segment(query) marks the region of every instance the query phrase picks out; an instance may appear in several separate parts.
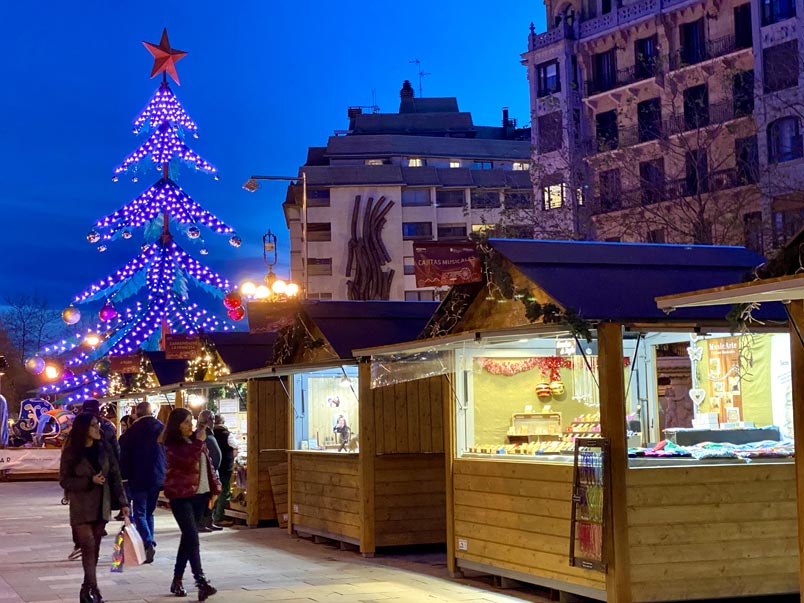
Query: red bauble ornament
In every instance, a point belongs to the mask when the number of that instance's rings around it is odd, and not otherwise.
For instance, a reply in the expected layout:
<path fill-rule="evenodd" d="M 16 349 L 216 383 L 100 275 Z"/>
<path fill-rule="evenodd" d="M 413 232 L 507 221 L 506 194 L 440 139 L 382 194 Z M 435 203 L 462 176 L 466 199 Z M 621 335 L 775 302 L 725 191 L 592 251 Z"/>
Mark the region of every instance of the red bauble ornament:
<path fill-rule="evenodd" d="M 538 398 L 543 399 L 550 398 L 552 394 L 551 389 L 549 384 L 545 383 L 540 383 L 535 387 L 536 393 Z"/>
<path fill-rule="evenodd" d="M 107 300 L 107 301 L 103 308 L 99 312 L 99 317 L 102 322 L 106 322 L 112 320 L 118 316 L 118 312 L 114 307 L 111 302 Z"/>
<path fill-rule="evenodd" d="M 242 306 L 242 298 L 236 291 L 232 291 L 225 296 L 223 300 L 223 303 L 227 310 L 234 310 Z"/>
<path fill-rule="evenodd" d="M 233 320 L 238 321 L 242 320 L 245 316 L 245 310 L 242 306 L 228 310 L 228 316 Z"/>

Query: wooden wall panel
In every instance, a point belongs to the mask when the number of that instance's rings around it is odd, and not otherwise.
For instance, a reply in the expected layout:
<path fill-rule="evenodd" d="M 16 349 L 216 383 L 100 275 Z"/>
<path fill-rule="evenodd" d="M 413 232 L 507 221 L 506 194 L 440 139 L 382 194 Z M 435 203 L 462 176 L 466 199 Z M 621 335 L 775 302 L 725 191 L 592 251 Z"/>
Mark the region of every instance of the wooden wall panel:
<path fill-rule="evenodd" d="M 258 446 L 260 450 L 269 449 L 288 449 L 288 426 L 290 402 L 282 382 L 277 376 L 272 378 L 252 380 L 249 384 L 253 384 L 256 390 L 256 402 L 258 406 Z M 253 427 L 249 424 L 249 430 Z"/>
<path fill-rule="evenodd" d="M 764 464 L 699 467 L 671 467 L 630 469 L 627 474 L 627 500 L 631 570 L 631 590 L 634 601 L 695 600 L 712 597 L 766 595 L 799 591 L 797 523 L 794 464 Z"/>
<path fill-rule="evenodd" d="M 530 575 L 534 584 L 540 584 L 540 578 L 552 585 L 557 581 L 592 589 L 605 598 L 605 574 L 571 567 L 568 563 L 572 483 L 572 467 L 568 465 L 552 465 L 541 463 L 491 461 L 455 459 L 453 463 L 454 481 L 454 553 L 456 558 Z M 467 550 L 460 550 L 456 543 L 465 539 Z"/>
<path fill-rule="evenodd" d="M 332 454 L 317 452 L 290 451 L 290 459 L 292 519 L 293 527 L 296 531 L 313 533 L 342 539 L 346 541 L 358 541 L 360 536 L 360 499 L 358 454 Z"/>
<path fill-rule="evenodd" d="M 374 516 L 377 546 L 389 546 L 444 543 L 446 534 L 445 466 L 443 454 L 423 454 L 419 455 L 386 455 L 376 457 L 375 470 L 375 507 Z"/>
<path fill-rule="evenodd" d="M 285 454 L 284 462 L 273 464 L 268 469 L 271 485 L 273 502 L 277 520 L 279 526 L 285 528 L 288 523 L 288 468 L 287 457 Z"/>

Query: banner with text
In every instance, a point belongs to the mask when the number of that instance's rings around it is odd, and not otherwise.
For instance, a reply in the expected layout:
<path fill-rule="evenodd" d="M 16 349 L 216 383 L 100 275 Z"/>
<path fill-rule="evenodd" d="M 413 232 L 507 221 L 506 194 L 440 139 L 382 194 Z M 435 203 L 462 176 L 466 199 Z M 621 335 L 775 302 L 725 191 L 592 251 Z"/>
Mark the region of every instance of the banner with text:
<path fill-rule="evenodd" d="M 58 472 L 60 463 L 61 449 L 57 448 L 7 448 L 0 450 L 0 471 L 8 471 L 9 473 L 22 472 L 26 473 L 33 472 Z"/>
<path fill-rule="evenodd" d="M 122 355 L 110 356 L 110 368 L 111 372 L 121 374 L 135 374 L 140 372 L 141 360 L 139 354 L 134 354 L 130 355 Z"/>
<path fill-rule="evenodd" d="M 481 282 L 482 278 L 481 263 L 474 244 L 468 243 L 422 243 L 413 245 L 416 287 L 436 287 Z"/>
<path fill-rule="evenodd" d="M 200 355 L 202 351 L 202 344 L 199 337 L 185 334 L 167 334 L 165 337 L 165 359 L 192 360 Z"/>
<path fill-rule="evenodd" d="M 298 302 L 264 302 L 257 301 L 246 303 L 249 329 L 249 333 L 264 333 L 278 330 L 291 325 L 294 323 L 296 314 L 299 310 L 300 306 Z"/>

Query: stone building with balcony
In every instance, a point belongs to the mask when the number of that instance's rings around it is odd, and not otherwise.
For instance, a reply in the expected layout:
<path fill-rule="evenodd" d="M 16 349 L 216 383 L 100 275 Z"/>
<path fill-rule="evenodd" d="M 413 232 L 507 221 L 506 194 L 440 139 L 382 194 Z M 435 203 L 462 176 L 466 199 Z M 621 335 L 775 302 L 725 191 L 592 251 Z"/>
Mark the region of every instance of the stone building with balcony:
<path fill-rule="evenodd" d="M 546 0 L 548 31 L 537 35 L 532 26 L 527 52 L 523 54 L 530 84 L 536 206 L 540 209 L 536 236 L 654 242 L 740 244 L 765 252 L 781 245 L 804 225 L 804 164 L 801 133 L 804 104 L 802 94 L 801 26 L 799 21 L 804 5 L 797 0 Z"/>
<path fill-rule="evenodd" d="M 505 231 L 496 235 L 533 238 L 533 203 L 530 173 L 530 130 L 518 127 L 504 107 L 500 126 L 476 126 L 470 113 L 460 111 L 456 98 L 415 98 L 412 86 L 406 81 L 401 89 L 398 113 L 364 113 L 360 107 L 348 109 L 349 128 L 330 137 L 324 147 L 309 147 L 306 163 L 299 169 L 307 178 L 307 246 L 303 242 L 301 186 L 289 187 L 284 209 L 291 240 L 291 276 L 295 282 L 303 283 L 303 266 L 307 266 L 307 298 L 312 299 L 378 299 L 427 301 L 439 298 L 439 290 L 417 287 L 414 274 L 413 244 L 426 241 L 466 242 L 470 234 L 506 222 L 500 214 L 530 210 L 530 218 L 520 224 L 508 221 Z"/>

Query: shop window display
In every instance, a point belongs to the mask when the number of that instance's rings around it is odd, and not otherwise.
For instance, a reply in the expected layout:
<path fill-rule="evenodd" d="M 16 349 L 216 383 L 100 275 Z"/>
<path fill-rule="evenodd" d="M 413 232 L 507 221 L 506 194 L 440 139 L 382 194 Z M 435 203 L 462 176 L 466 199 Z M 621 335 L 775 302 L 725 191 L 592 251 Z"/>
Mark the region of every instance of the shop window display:
<path fill-rule="evenodd" d="M 298 450 L 312 450 L 336 453 L 359 452 L 358 380 L 357 368 L 353 366 L 344 366 L 338 368 L 294 375 L 292 380 L 294 408 L 294 447 Z"/>

